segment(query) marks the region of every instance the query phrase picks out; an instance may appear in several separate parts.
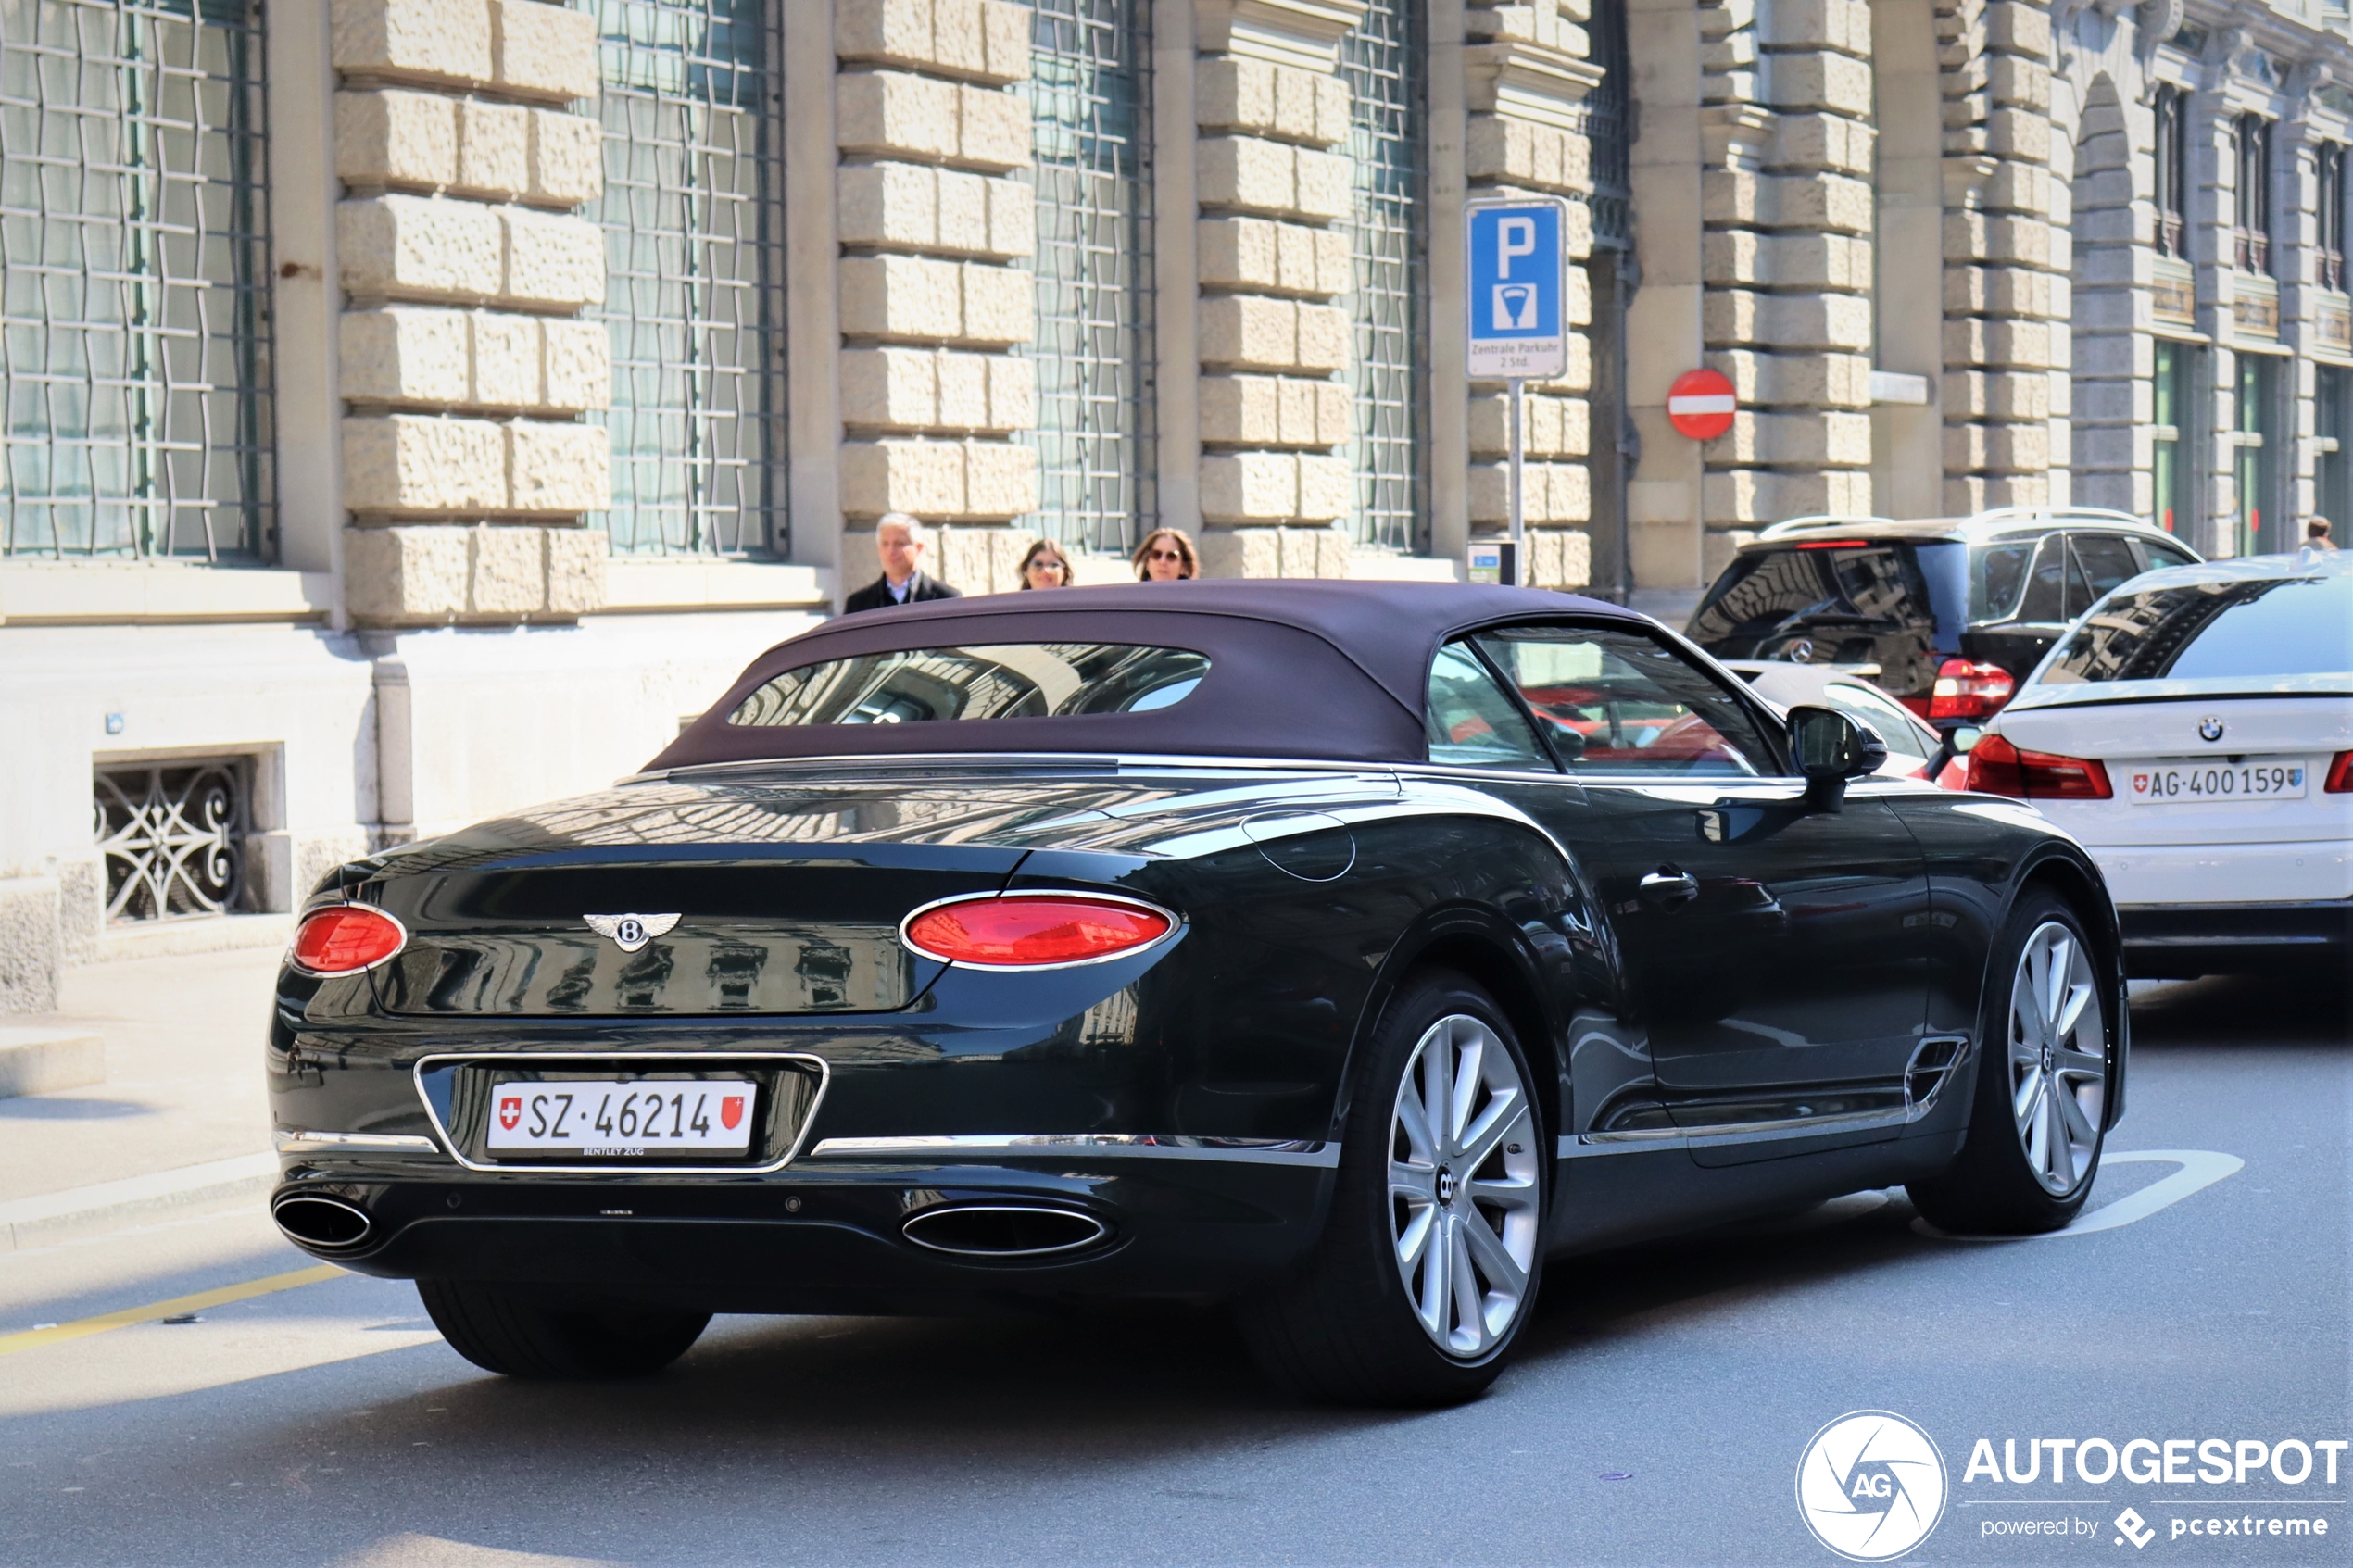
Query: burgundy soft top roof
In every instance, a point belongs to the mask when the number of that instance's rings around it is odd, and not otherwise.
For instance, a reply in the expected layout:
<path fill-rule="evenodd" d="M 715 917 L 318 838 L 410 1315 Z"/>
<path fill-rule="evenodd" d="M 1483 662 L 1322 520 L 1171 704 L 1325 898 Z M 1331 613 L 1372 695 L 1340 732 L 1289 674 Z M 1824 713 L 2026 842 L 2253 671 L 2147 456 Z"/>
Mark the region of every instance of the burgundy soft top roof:
<path fill-rule="evenodd" d="M 1427 759 L 1423 713 L 1428 671 L 1437 645 L 1458 631 L 1502 621 L 1573 615 L 1640 622 L 1642 618 L 1605 603 L 1548 591 L 1466 584 L 1304 580 L 1215 580 L 1009 594 L 933 602 L 836 618 L 761 655 L 719 702 L 648 766 L 648 771 L 765 759 L 954 752 L 1099 752 L 1408 761 Z M 1090 642 L 1175 646 L 1208 655 L 1211 672 L 1185 701 L 1148 712 L 874 725 L 731 726 L 726 718 L 757 687 L 786 670 L 874 652 L 1010 642 Z"/>

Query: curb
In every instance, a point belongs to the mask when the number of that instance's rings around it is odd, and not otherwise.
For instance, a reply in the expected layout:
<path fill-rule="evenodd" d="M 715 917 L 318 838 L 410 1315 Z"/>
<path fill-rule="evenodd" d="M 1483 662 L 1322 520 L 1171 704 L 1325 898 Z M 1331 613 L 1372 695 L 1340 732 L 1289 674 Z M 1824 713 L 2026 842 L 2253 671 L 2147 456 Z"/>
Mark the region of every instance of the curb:
<path fill-rule="evenodd" d="M 11 1098 L 90 1085 L 106 1081 L 104 1036 L 87 1028 L 0 1027 L 0 1098 Z"/>
<path fill-rule="evenodd" d="M 225 1205 L 263 1196 L 277 1183 L 280 1167 L 275 1153 L 260 1153 L 203 1163 L 149 1174 L 0 1203 L 0 1252 L 42 1246 L 119 1229 L 177 1211 Z"/>

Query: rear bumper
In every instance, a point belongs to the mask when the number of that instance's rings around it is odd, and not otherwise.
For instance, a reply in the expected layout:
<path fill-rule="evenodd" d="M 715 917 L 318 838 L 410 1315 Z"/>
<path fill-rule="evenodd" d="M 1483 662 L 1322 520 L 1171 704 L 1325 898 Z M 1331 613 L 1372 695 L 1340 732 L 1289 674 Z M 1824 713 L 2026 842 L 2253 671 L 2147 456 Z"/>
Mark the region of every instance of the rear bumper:
<path fill-rule="evenodd" d="M 2129 972 L 2140 978 L 2187 977 L 2206 973 L 2297 966 L 2316 961 L 2343 960 L 2353 947 L 2353 898 L 2300 903 L 2213 904 L 2178 906 L 2120 906 L 2119 913 Z"/>
<path fill-rule="evenodd" d="M 1205 1300 L 1247 1290 L 1293 1268 L 1319 1233 L 1334 1172 L 1327 1153 L 1285 1160 L 1046 1156 L 955 1163 L 808 1160 L 761 1178 L 577 1176 L 533 1173 L 472 1173 L 447 1161 L 287 1160 L 277 1199 L 300 1192 L 333 1195 L 367 1212 L 373 1228 L 357 1247 L 304 1248 L 357 1272 L 387 1278 L 441 1277 L 552 1290 L 573 1301 L 587 1299 L 745 1312 L 962 1312 L 1042 1298 L 1167 1297 Z M 1106 1227 L 1101 1241 L 1063 1253 L 1007 1258 L 942 1253 L 910 1241 L 900 1227 L 911 1216 L 946 1205 L 1013 1205 L 1086 1213 Z"/>

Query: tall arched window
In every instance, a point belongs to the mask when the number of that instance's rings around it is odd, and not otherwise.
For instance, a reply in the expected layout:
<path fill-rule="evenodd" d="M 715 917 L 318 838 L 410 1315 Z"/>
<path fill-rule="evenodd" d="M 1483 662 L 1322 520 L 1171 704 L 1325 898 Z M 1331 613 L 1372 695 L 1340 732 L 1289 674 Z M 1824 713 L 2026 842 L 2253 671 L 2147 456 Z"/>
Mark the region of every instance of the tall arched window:
<path fill-rule="evenodd" d="M 1031 97 L 1037 202 L 1037 330 L 1032 357 L 1037 381 L 1037 429 L 1028 437 L 1038 452 L 1039 528 L 1073 548 L 1126 553 L 1156 517 L 1152 419 L 1153 370 L 1148 0 L 1034 0 Z"/>
<path fill-rule="evenodd" d="M 2158 248 L 2163 255 L 2187 259 L 2188 161 L 2187 106 L 2182 90 L 2169 85 L 2158 88 L 2156 100 L 2155 193 L 2158 214 Z"/>
<path fill-rule="evenodd" d="M 1375 0 L 1341 46 L 1341 73 L 1351 89 L 1353 199 L 1351 218 L 1353 351 L 1353 433 L 1348 451 L 1356 488 L 1353 521 L 1360 542 L 1408 552 L 1427 545 L 1427 261 L 1428 241 L 1426 127 L 1428 47 L 1423 0 Z"/>
<path fill-rule="evenodd" d="M 2267 275 L 2271 270 L 2271 129 L 2269 121 L 2254 114 L 2242 115 L 2235 124 L 2236 219 L 2233 234 L 2237 265 L 2246 271 Z"/>
<path fill-rule="evenodd" d="M 775 49 L 764 0 L 593 0 L 599 31 L 605 182 L 602 196 L 586 209 L 607 234 L 607 297 L 599 312 L 610 332 L 614 374 L 612 404 L 602 419 L 611 435 L 611 510 L 603 518 L 615 554 L 725 553 L 785 549 L 781 117 L 774 103 Z"/>

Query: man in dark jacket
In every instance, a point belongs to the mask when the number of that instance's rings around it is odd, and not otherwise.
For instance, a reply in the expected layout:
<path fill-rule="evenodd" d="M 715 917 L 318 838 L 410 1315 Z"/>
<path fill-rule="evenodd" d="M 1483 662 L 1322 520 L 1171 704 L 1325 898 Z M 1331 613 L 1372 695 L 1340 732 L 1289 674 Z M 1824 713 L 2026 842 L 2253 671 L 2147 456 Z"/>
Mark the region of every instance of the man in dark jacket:
<path fill-rule="evenodd" d="M 885 608 L 903 604 L 960 597 L 959 590 L 927 576 L 919 568 L 926 543 L 924 525 L 917 518 L 902 512 L 885 513 L 875 526 L 875 541 L 883 570 L 882 578 L 846 597 L 846 613 Z"/>

